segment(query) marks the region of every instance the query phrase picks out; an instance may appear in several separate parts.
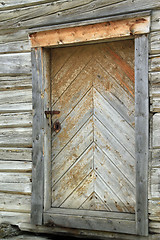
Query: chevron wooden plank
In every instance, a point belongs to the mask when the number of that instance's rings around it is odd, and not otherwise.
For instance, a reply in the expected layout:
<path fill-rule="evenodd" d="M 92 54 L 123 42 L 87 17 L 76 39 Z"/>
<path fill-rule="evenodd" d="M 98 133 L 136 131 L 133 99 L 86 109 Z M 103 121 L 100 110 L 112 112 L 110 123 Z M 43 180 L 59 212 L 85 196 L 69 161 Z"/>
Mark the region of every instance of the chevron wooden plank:
<path fill-rule="evenodd" d="M 52 188 L 52 207 L 59 207 L 65 200 L 75 189 L 89 173 L 93 168 L 93 147 L 89 147 L 84 153 L 74 164 L 67 172 Z"/>
<path fill-rule="evenodd" d="M 107 69 L 103 68 L 103 66 L 97 62 L 94 62 L 94 67 L 93 65 L 94 70 L 93 72 L 94 80 L 93 85 L 96 90 L 100 92 L 103 97 L 110 103 L 129 124 L 133 127 L 135 126 L 135 118 L 134 114 L 135 104 L 132 96 L 126 92 L 123 88 L 107 71 Z"/>
<path fill-rule="evenodd" d="M 61 130 L 57 135 L 56 133 L 55 137 L 53 132 L 52 141 L 52 145 L 53 157 L 57 155 L 76 133 L 84 124 L 89 118 L 93 113 L 92 88 L 78 104 L 68 116 L 61 124 Z"/>
<path fill-rule="evenodd" d="M 94 190 L 96 193 L 108 207 L 111 210 L 109 211 L 120 212 L 129 212 L 127 208 L 124 204 L 119 198 L 116 194 L 117 193 L 113 192 L 111 188 L 107 185 L 96 171 L 95 169 L 95 181 Z"/>
<path fill-rule="evenodd" d="M 116 211 L 129 212 L 128 210 L 118 197 L 112 191 L 107 186 L 98 176 L 95 172 L 94 169 L 87 177 L 71 195 L 66 200 L 61 206 L 61 207 L 66 208 L 77 208 L 75 209 L 81 208 L 81 207 L 85 201 L 89 198 L 89 197 L 94 191 L 102 200 L 100 201 L 104 202 L 105 207 L 111 211 Z M 94 209 L 97 210 L 99 209 Z"/>
<path fill-rule="evenodd" d="M 52 106 L 52 109 L 55 109 L 60 111 L 60 114 L 58 115 L 58 119 L 61 123 L 65 118 L 72 110 L 78 103 L 89 90 L 92 86 L 92 78 L 93 80 L 92 71 L 92 67 L 93 63 L 91 60 L 79 74 L 66 90 L 60 97 L 56 103 Z M 55 115 L 51 118 L 54 120 L 56 120 L 57 116 Z"/>
<path fill-rule="evenodd" d="M 90 46 L 89 49 L 87 46 L 83 46 L 81 47 L 75 48 L 75 51 L 68 60 L 64 62 L 63 67 L 55 76 L 54 73 L 54 68 L 51 72 L 51 78 L 53 79 L 52 88 L 52 98 L 53 104 L 69 86 L 72 82 L 80 73 L 86 65 L 90 60 L 92 55 L 91 54 Z M 55 65 L 56 67 L 56 62 Z"/>
<path fill-rule="evenodd" d="M 135 175 L 134 124 L 134 58 L 133 53 L 129 54 L 126 49 L 124 51 L 125 42 L 118 44 L 98 44 L 73 47 L 67 49 L 56 49 L 52 51 L 52 109 L 56 110 L 60 110 L 60 114 L 51 118 L 53 123 L 57 118 L 61 123 L 61 130 L 57 133 L 52 132 L 52 205 L 53 209 L 62 209 L 64 213 L 68 209 L 82 210 L 100 212 L 110 211 L 120 213 L 134 213 L 135 200 L 134 196 L 135 190 Z M 126 48 L 133 52 L 133 42 L 131 41 Z M 80 60 L 80 66 L 77 66 L 76 58 Z M 68 62 L 72 63 L 72 69 L 68 66 Z"/>
<path fill-rule="evenodd" d="M 56 183 L 57 181 L 67 170 L 81 155 L 90 145 L 93 141 L 93 117 L 91 117 L 79 131 L 73 138 L 57 156 L 53 159 L 52 164 L 52 177 L 53 175 L 52 182 L 53 180 L 52 184 Z"/>
<path fill-rule="evenodd" d="M 84 202 L 80 208 L 81 209 L 95 210 L 100 211 L 100 210 L 103 211 L 108 211 L 110 210 L 104 203 L 96 193 L 94 191 L 93 195 L 92 193 L 90 197 L 89 195 L 89 198 Z"/>
<path fill-rule="evenodd" d="M 133 173 L 134 173 L 135 165 L 135 160 L 126 150 L 115 138 L 113 138 L 112 134 L 102 125 L 98 119 L 94 118 L 94 141 L 111 160 L 112 158 L 112 161 L 120 170 L 132 184 L 134 187 L 135 185 L 135 177 Z"/>
<path fill-rule="evenodd" d="M 128 66 L 129 64 L 128 68 L 129 67 L 133 69 L 132 71 L 132 75 L 134 75 L 134 61 L 135 63 L 134 58 L 134 40 L 132 39 L 130 40 L 124 40 L 120 41 L 112 42 L 107 43 L 107 46 L 111 49 L 121 58 L 125 61 Z"/>
<path fill-rule="evenodd" d="M 112 189 L 112 191 L 116 193 L 116 194 L 119 198 L 124 204 L 130 213 L 134 212 L 135 202 L 135 188 L 125 177 L 116 166 L 116 165 L 113 164 L 111 159 L 110 159 L 102 152 L 98 146 L 95 146 L 94 159 L 94 167 L 96 171 L 101 177 L 106 184 Z"/>
<path fill-rule="evenodd" d="M 134 83 L 133 85 L 134 79 L 134 69 L 133 69 L 118 55 L 106 44 L 102 45 L 100 45 L 98 46 L 99 50 L 97 54 L 97 60 L 107 71 L 115 80 L 119 82 L 119 83 L 126 91 L 130 93 L 133 98 L 134 96 Z"/>
<path fill-rule="evenodd" d="M 121 116 L 102 96 L 103 95 L 99 94 L 94 88 L 93 92 L 94 104 L 94 113 L 95 115 L 111 133 L 124 147 L 134 158 L 135 156 L 135 132 L 134 130 Z"/>
<path fill-rule="evenodd" d="M 67 62 L 71 57 L 74 54 L 76 47 L 72 47 L 68 48 L 57 48 L 51 49 L 51 76 L 54 78 L 57 74 Z"/>
<path fill-rule="evenodd" d="M 61 206 L 63 208 L 72 208 L 77 209 L 81 207 L 81 206 L 88 198 L 94 191 L 94 174 L 93 169 L 87 176 L 76 189 L 72 193 L 65 201 Z"/>

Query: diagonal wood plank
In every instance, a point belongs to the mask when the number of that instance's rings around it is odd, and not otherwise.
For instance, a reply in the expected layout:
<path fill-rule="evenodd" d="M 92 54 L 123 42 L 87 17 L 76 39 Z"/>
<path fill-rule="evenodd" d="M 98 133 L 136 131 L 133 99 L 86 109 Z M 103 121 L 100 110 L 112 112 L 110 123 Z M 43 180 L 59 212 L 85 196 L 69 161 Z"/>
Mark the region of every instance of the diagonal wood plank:
<path fill-rule="evenodd" d="M 76 51 L 76 47 L 71 47 L 73 48 L 57 48 L 51 49 L 51 76 L 54 78 L 56 75 L 62 68 L 67 62 L 75 52 Z"/>
<path fill-rule="evenodd" d="M 111 211 L 118 212 L 129 212 L 125 205 L 123 203 L 111 189 L 100 177 L 96 171 L 95 174 L 95 179 L 94 190 L 96 193 L 109 208 Z"/>
<path fill-rule="evenodd" d="M 52 177 L 53 175 L 52 182 L 53 180 L 52 184 L 56 183 L 58 180 L 67 170 L 78 158 L 91 144 L 93 141 L 93 118 L 92 116 L 78 132 L 73 138 L 57 156 L 52 162 Z"/>
<path fill-rule="evenodd" d="M 113 192 L 115 192 L 118 197 L 124 204 L 128 210 L 130 212 L 134 212 L 135 202 L 135 187 L 132 186 L 132 185 L 112 162 L 100 149 L 98 146 L 95 146 L 94 157 L 94 167 L 96 171 L 101 177 L 106 184 L 111 188 Z"/>
<path fill-rule="evenodd" d="M 124 147 L 134 158 L 135 155 L 135 132 L 134 130 L 121 116 L 102 96 L 102 95 L 97 92 L 97 90 L 93 89 L 94 107 L 94 113 L 95 115 L 112 134 Z"/>
<path fill-rule="evenodd" d="M 133 79 L 130 79 L 120 64 L 120 67 L 115 61 L 114 62 L 115 58 L 109 54 L 107 47 L 107 43 L 106 43 L 98 45 L 99 52 L 98 50 L 97 55 L 97 60 L 107 71 L 125 90 L 130 93 L 133 98 L 134 96 L 134 88 Z"/>
<path fill-rule="evenodd" d="M 134 74 L 132 61 L 133 55 L 125 56 L 123 50 L 125 43 L 113 46 L 111 43 L 105 43 L 93 45 L 70 48 L 70 53 L 62 49 L 59 53 L 52 52 L 52 89 L 52 108 L 61 111 L 60 116 L 53 116 L 52 123 L 58 118 L 61 123 L 61 131 L 58 133 L 52 133 L 52 207 L 95 210 L 122 212 L 134 212 L 135 198 L 134 199 L 135 187 L 135 150 L 134 146 L 135 142 L 134 135 Z M 127 47 L 127 49 L 133 50 L 133 41 Z M 56 53 L 58 69 L 54 65 L 54 60 L 56 64 Z M 115 46 L 119 46 L 120 50 L 119 52 Z M 63 50 L 65 55 L 63 60 L 63 54 Z M 129 62 L 126 60 L 129 56 Z"/>
<path fill-rule="evenodd" d="M 110 210 L 104 203 L 100 198 L 95 192 L 93 192 L 82 205 L 79 209 L 93 210 L 100 211 L 100 210 L 103 211 L 110 211 Z"/>
<path fill-rule="evenodd" d="M 93 169 L 87 176 L 79 185 L 65 201 L 61 206 L 63 208 L 72 208 L 79 209 L 86 199 L 93 193 L 94 189 L 94 174 Z"/>
<path fill-rule="evenodd" d="M 92 95 L 93 97 L 92 89 L 91 89 L 78 104 L 74 109 L 61 124 L 61 131 L 54 136 L 54 132 L 53 131 L 52 138 L 52 147 L 53 157 L 57 155 L 65 146 L 72 138 L 76 133 L 84 124 L 89 118 L 93 113 L 93 106 Z"/>
<path fill-rule="evenodd" d="M 113 106 L 128 123 L 133 127 L 134 127 L 135 123 L 135 110 L 134 112 L 135 107 L 135 103 L 133 99 L 130 94 L 128 94 L 118 82 L 111 76 L 109 74 L 103 67 L 99 63 L 95 61 L 93 67 L 94 68 L 93 75 L 94 80 L 93 85 L 96 90 L 101 93 L 102 96 Z"/>
<path fill-rule="evenodd" d="M 92 53 L 90 49 L 90 47 L 84 46 L 80 47 L 82 48 L 76 47 L 75 50 L 75 54 L 72 54 L 72 55 L 64 65 L 62 69 L 58 72 L 56 76 L 55 76 L 51 74 L 51 79 L 53 79 L 52 84 L 52 98 L 53 104 L 58 99 L 74 80 L 84 68 L 89 61 L 90 61 L 92 57 Z"/>
<path fill-rule="evenodd" d="M 66 173 L 52 188 L 52 207 L 59 207 L 65 200 L 75 189 L 90 172 L 92 171 L 93 167 L 93 146 L 90 146 L 83 154 L 74 164 Z"/>
<path fill-rule="evenodd" d="M 112 135 L 103 125 L 98 119 L 94 117 L 94 141 L 111 160 L 112 158 L 112 162 L 115 164 L 131 183 L 134 187 L 135 185 L 135 178 L 134 174 L 135 168 L 135 160 L 126 150 Z"/>
<path fill-rule="evenodd" d="M 134 40 L 131 39 L 131 40 L 116 41 L 116 43 L 114 42 L 110 42 L 108 43 L 108 47 L 111 49 L 118 55 L 119 55 L 133 70 L 135 65 L 134 62 L 135 64 L 134 57 Z M 132 74 L 134 74 L 133 72 Z"/>
<path fill-rule="evenodd" d="M 115 51 L 114 50 L 111 46 L 112 45 L 106 44 L 106 50 L 108 54 L 107 53 L 107 57 L 109 54 L 110 59 L 111 57 L 113 61 L 118 67 L 119 65 L 120 70 L 121 68 L 122 70 L 130 80 L 131 81 L 134 83 L 134 68 L 131 68 L 127 61 L 120 56 L 119 53 L 118 53 Z M 132 51 L 130 51 L 132 56 L 134 57 L 134 52 L 132 47 Z M 134 86 L 133 84 L 132 86 Z"/>
<path fill-rule="evenodd" d="M 91 60 L 74 80 L 67 89 L 63 93 L 58 100 L 53 106 L 52 104 L 52 109 L 55 109 L 60 111 L 60 113 L 57 117 L 55 114 L 52 118 L 53 122 L 58 116 L 58 119 L 61 123 L 66 117 L 73 109 L 83 97 L 89 90 L 92 86 L 93 79 L 92 74 L 92 67 L 93 61 Z"/>

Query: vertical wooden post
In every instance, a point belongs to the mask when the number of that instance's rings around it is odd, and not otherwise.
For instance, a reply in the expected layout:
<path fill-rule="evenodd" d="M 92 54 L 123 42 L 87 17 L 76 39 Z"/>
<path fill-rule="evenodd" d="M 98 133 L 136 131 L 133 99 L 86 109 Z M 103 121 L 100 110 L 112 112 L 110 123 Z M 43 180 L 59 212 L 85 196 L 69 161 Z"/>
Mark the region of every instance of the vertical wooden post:
<path fill-rule="evenodd" d="M 148 37 L 149 36 L 145 35 L 135 37 L 135 138 L 136 142 L 135 146 L 136 158 L 137 163 L 136 164 L 136 227 L 138 235 L 143 235 L 148 236 L 148 160 L 149 138 L 149 110 L 148 87 Z"/>
<path fill-rule="evenodd" d="M 31 211 L 31 222 L 32 224 L 41 225 L 42 223 L 43 210 L 43 206 L 44 184 L 44 174 L 43 163 L 44 165 L 43 156 L 43 142 L 44 136 L 43 138 L 44 118 L 43 95 L 42 88 L 43 90 L 43 85 L 42 87 L 43 81 L 43 68 L 42 49 L 40 48 L 34 48 L 36 49 L 32 49 L 31 55 L 32 61 L 32 87 L 33 115 L 33 135 L 32 133 L 33 140 L 32 169 L 32 188 Z"/>
<path fill-rule="evenodd" d="M 47 119 L 45 116 L 44 121 L 44 211 L 46 211 L 51 208 L 51 182 L 52 184 L 51 175 L 52 168 L 51 165 L 51 114 Z M 51 81 L 50 77 L 51 65 L 51 53 L 50 49 L 44 48 L 43 51 L 43 68 L 44 96 L 44 110 L 51 110 Z"/>

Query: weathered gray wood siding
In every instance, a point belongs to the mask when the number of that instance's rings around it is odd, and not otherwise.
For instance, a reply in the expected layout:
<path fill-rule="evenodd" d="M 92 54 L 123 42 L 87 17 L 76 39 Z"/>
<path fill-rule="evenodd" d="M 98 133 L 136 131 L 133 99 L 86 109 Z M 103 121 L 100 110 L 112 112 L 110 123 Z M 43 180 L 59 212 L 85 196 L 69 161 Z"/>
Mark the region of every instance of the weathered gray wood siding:
<path fill-rule="evenodd" d="M 160 3 L 156 0 L 127 1 L 113 0 L 106 1 L 100 0 L 78 0 L 70 1 L 62 0 L 58 1 L 44 0 L 19 0 L 15 1 L 5 0 L 0 3 L 0 169 L 1 173 L 0 182 L 0 222 L 8 221 L 12 223 L 29 222 L 30 218 L 31 173 L 32 121 L 32 117 L 31 113 L 32 107 L 31 59 L 30 46 L 28 39 L 28 33 L 32 28 L 36 28 L 47 27 L 52 25 L 108 16 L 152 9 L 151 13 L 152 17 L 151 30 L 149 46 L 149 77 L 150 81 L 149 85 L 150 101 L 150 144 L 149 185 L 149 209 L 150 231 L 156 233 L 160 233 L 160 172 L 160 70 L 160 9 Z"/>

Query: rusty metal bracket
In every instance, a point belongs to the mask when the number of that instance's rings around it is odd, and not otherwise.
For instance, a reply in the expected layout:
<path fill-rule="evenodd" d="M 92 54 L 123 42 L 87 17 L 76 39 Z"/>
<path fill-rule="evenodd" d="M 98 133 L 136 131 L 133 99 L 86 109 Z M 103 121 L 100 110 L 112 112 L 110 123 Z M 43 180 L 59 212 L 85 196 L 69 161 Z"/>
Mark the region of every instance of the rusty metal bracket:
<path fill-rule="evenodd" d="M 49 115 L 53 116 L 54 115 L 60 114 L 60 111 L 56 111 L 56 110 L 51 111 L 47 110 L 48 111 L 45 111 L 46 118 L 49 118 Z"/>

